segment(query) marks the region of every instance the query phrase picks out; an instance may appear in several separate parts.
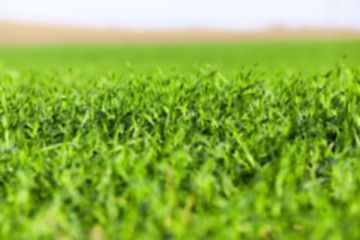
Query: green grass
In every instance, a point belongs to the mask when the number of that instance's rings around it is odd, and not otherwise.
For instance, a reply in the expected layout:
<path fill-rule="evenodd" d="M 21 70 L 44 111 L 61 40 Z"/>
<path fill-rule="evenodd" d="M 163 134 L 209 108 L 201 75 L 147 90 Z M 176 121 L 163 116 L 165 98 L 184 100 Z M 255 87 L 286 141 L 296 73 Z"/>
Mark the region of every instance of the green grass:
<path fill-rule="evenodd" d="M 301 42 L 194 45 L 133 46 L 1 47 L 0 52 L 0 194 L 0 239 L 316 239 L 360 239 L 360 207 L 360 42 L 355 41 L 339 42 Z"/>

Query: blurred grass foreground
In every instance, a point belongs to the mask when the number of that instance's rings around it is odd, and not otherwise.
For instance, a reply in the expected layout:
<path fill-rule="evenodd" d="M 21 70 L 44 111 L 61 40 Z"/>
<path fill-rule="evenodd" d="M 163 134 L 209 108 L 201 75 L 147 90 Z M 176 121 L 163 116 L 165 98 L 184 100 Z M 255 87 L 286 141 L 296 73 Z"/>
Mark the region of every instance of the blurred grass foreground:
<path fill-rule="evenodd" d="M 105 46 L 0 46 L 0 239 L 315 239 L 360 239 L 360 233 L 360 161 L 360 110 L 360 42 L 356 40 L 337 41 L 296 41 L 219 44 L 172 44 Z"/>

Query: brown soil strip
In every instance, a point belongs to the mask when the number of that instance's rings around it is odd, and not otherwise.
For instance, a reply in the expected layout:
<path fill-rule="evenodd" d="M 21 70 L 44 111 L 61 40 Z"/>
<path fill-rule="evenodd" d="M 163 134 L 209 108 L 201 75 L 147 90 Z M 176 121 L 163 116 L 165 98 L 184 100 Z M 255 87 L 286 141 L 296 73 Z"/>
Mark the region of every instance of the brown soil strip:
<path fill-rule="evenodd" d="M 360 31 L 323 29 L 308 29 L 288 30 L 279 28 L 270 29 L 266 31 L 258 32 L 237 32 L 215 31 L 190 30 L 182 31 L 156 31 L 142 32 L 107 29 L 93 29 L 64 27 L 42 26 L 21 24 L 5 23 L 0 23 L 0 44 L 5 45 L 31 45 L 54 44 L 141 44 L 164 43 L 179 43 L 202 42 L 230 42 L 253 41 L 292 40 L 340 39 L 360 39 Z"/>

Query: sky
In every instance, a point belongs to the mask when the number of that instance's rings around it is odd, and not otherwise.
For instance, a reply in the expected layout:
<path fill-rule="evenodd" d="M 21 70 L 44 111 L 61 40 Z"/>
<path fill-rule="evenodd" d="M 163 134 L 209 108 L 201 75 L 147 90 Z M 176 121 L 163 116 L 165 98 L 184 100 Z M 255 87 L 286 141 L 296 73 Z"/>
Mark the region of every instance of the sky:
<path fill-rule="evenodd" d="M 181 29 L 244 30 L 248 31 L 259 30 L 274 27 L 300 28 L 304 27 L 317 28 L 343 28 L 360 30 L 360 0 L 0 0 L 0 21 L 13 22 L 21 22 L 50 25 L 77 26 L 103 28 L 118 28 L 134 30 L 158 30 Z"/>

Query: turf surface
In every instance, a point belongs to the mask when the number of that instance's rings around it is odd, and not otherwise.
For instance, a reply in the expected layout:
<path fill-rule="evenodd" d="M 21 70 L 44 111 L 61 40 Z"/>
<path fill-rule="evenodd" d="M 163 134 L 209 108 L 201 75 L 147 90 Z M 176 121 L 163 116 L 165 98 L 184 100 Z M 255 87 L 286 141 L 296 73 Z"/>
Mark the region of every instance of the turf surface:
<path fill-rule="evenodd" d="M 306 239 L 360 239 L 360 161 L 360 41 L 337 42 L 300 42 L 199 45 L 127 46 L 0 47 L 0 137 L 0 239 Z"/>

